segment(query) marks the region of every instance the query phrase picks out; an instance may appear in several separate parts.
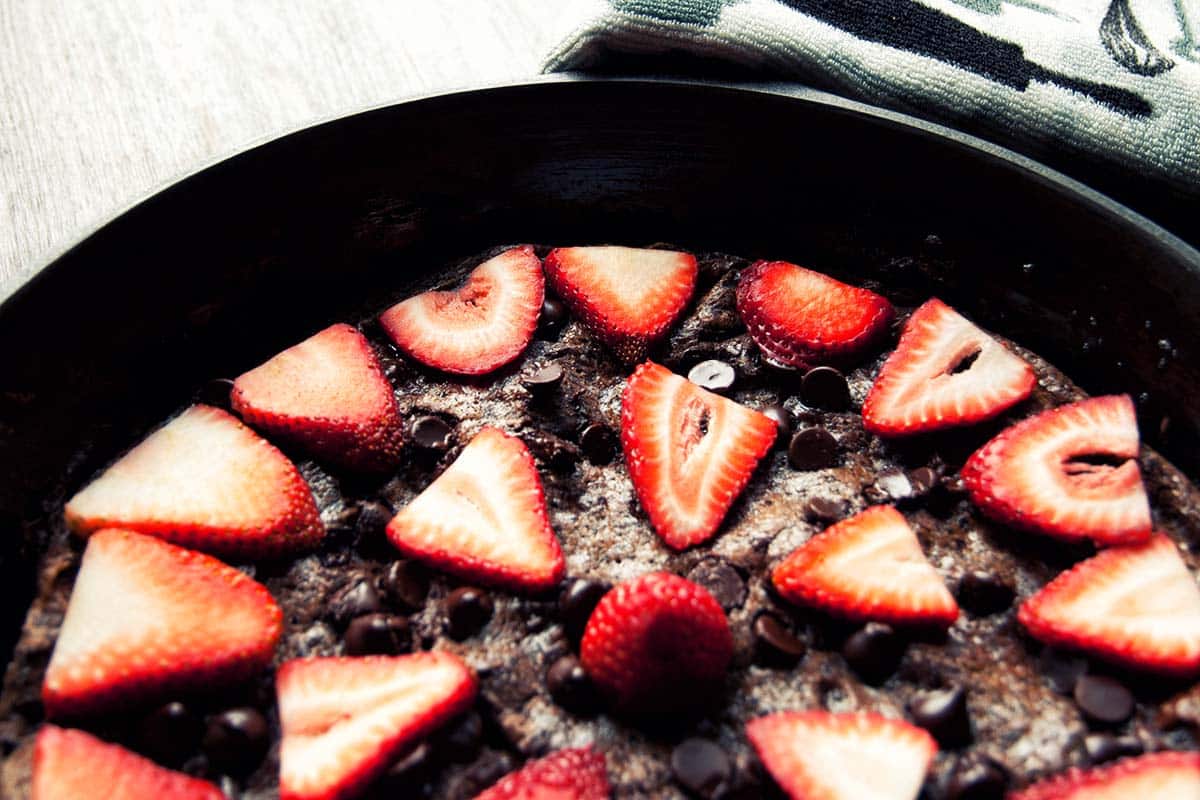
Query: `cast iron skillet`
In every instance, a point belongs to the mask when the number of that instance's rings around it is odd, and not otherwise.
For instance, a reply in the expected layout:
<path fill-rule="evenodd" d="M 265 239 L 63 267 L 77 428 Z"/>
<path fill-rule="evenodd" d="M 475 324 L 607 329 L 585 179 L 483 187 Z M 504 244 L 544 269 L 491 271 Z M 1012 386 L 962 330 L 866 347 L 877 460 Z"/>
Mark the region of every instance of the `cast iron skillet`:
<path fill-rule="evenodd" d="M 0 471 L 0 577 L 9 592 L 0 618 L 0 653 L 6 658 L 33 592 L 34 558 L 48 536 L 61 534 L 61 500 L 146 430 L 185 403 L 206 379 L 237 374 L 334 320 L 355 318 L 401 294 L 411 279 L 493 244 L 517 242 L 646 244 L 665 240 L 691 248 L 791 260 L 857 280 L 881 279 L 922 299 L 932 293 L 1048 357 L 1093 391 L 1128 390 L 1139 396 L 1144 436 L 1194 477 L 1198 475 L 1200 254 L 1136 214 L 1034 162 L 943 128 L 811 91 L 682 82 L 559 78 L 530 84 L 445 94 L 368 111 L 290 134 L 215 165 L 146 200 L 76 245 L 0 306 Z"/>

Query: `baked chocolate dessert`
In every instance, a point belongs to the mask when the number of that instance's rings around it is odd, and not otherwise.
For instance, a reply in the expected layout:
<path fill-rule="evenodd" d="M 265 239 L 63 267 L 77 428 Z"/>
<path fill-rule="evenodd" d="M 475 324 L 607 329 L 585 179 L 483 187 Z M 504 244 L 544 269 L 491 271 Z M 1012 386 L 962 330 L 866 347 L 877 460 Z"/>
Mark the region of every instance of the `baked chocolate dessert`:
<path fill-rule="evenodd" d="M 858 288 L 789 264 L 655 249 L 523 247 L 497 250 L 438 276 L 440 284 L 354 326 L 334 325 L 234 381 L 223 382 L 75 493 L 51 522 L 35 600 L 6 673 L 0 704 L 3 797 L 354 797 L 502 798 L 530 796 L 660 798 L 838 797 L 1043 800 L 1106 784 L 1155 799 L 1200 790 L 1200 561 L 1200 492 L 1139 438 L 1128 397 L 1087 398 L 1062 372 L 1019 345 L 985 333 L 943 303 L 878 286 Z"/>

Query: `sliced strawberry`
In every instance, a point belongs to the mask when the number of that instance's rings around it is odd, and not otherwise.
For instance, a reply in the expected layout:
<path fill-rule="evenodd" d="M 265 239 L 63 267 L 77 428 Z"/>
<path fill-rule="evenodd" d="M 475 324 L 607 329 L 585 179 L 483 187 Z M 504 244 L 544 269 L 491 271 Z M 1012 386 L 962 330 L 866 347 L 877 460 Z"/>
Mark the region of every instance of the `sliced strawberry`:
<path fill-rule="evenodd" d="M 805 368 L 858 355 L 882 336 L 894 318 L 894 309 L 885 298 L 868 290 L 845 284 L 823 274 L 781 261 L 758 261 L 740 274 L 736 294 L 737 308 L 750 334 L 768 361 L 783 366 Z"/>
<path fill-rule="evenodd" d="M 1034 637 L 1046 643 L 1080 649 L 1098 657 L 1136 669 L 1190 677 L 1200 674 L 1200 591 L 1170 538 L 1158 533 L 1147 542 L 1109 548 L 1060 575 L 1021 605 L 1018 618 Z"/>
<path fill-rule="evenodd" d="M 490 788 L 476 796 L 475 800 L 606 800 L 611 796 L 604 755 L 587 748 L 560 750 L 527 764 L 523 768 L 504 777 Z"/>
<path fill-rule="evenodd" d="M 624 362 L 634 363 L 644 358 L 650 347 L 676 323 L 684 311 L 695 289 L 698 267 L 695 257 L 684 252 L 620 247 L 571 247 L 554 249 L 547 257 L 545 264 L 547 278 L 552 288 L 578 318 Z"/>
<path fill-rule="evenodd" d="M 592 680 L 613 701 L 618 710 L 640 713 L 688 709 L 721 685 L 732 655 L 732 637 L 726 616 L 717 601 L 702 586 L 668 573 L 651 573 L 618 585 L 602 598 L 588 620 L 581 643 L 581 663 Z"/>
<path fill-rule="evenodd" d="M 767 770 L 782 789 L 794 800 L 910 800 L 917 797 L 937 749 L 935 741 L 926 731 L 902 721 L 886 718 L 873 713 L 837 714 L 819 711 L 779 713 L 751 720 L 746 726 L 747 735 Z"/>
<path fill-rule="evenodd" d="M 1045 779 L 1021 791 L 1009 795 L 1009 800 L 1182 800 L 1200 797 L 1200 753 L 1165 751 L 1121 760 L 1115 763 L 1092 769 L 1073 768 L 1064 773 Z"/>
<path fill-rule="evenodd" d="M 679 550 L 703 542 L 714 534 L 728 510 L 748 482 L 761 458 L 772 448 L 776 437 L 776 423 L 766 416 L 706 390 L 652 362 L 644 362 L 629 377 L 622 399 L 622 441 L 627 467 L 641 503 L 658 535 L 670 546 Z"/>
<path fill-rule="evenodd" d="M 256 558 L 277 556 L 316 546 L 325 535 L 311 491 L 293 464 L 283 454 L 227 412 L 201 404 L 188 409 L 130 450 L 67 503 L 64 512 L 69 527 L 82 537 L 102 528 L 117 527 L 157 536 L 182 545 L 230 557 Z"/>
<path fill-rule="evenodd" d="M 406 555 L 463 578 L 517 590 L 538 591 L 558 585 L 565 568 L 561 547 L 548 521 L 542 484 L 530 453 L 521 440 L 492 427 L 485 427 L 476 435 L 450 467 L 392 519 L 387 528 L 387 536 L 394 546 Z"/>
<path fill-rule="evenodd" d="M 280 800 L 339 800 L 356 796 L 404 751 L 471 706 L 477 690 L 475 675 L 457 656 L 441 651 L 400 656 L 334 657 L 291 660 L 280 666 L 276 683 L 282 739 L 280 747 Z"/>
<path fill-rule="evenodd" d="M 864 426 L 870 431 L 885 436 L 899 436 L 974 424 L 994 417 L 1030 396 L 1036 381 L 1032 368 L 997 341 L 936 298 L 928 301 L 914 312 L 906 324 L 896 349 L 883 365 L 863 405 Z"/>
<path fill-rule="evenodd" d="M 895 624 L 950 626 L 957 618 L 959 610 L 953 597 L 932 565 L 926 560 L 915 534 L 901 514 L 891 506 L 875 506 L 832 526 L 801 545 L 773 570 L 772 581 L 781 595 L 794 602 L 807 604 L 839 616 L 858 621 L 874 620 Z"/>
<path fill-rule="evenodd" d="M 166 800 L 225 800 L 225 794 L 212 784 L 160 766 L 150 760 L 119 746 L 107 743 L 85 732 L 46 725 L 38 733 L 34 755 L 32 790 L 33 800 L 146 800 L 151 797 Z"/>
<path fill-rule="evenodd" d="M 397 463 L 402 439 L 402 424 L 392 387 L 383 374 L 370 342 L 356 329 L 346 324 L 335 324 L 236 378 L 231 395 L 232 408 L 248 423 L 264 431 L 298 443 L 318 457 L 351 469 L 371 471 L 385 469 Z"/>
<path fill-rule="evenodd" d="M 460 288 L 450 291 L 430 291 L 409 298 L 388 309 L 379 318 L 384 329 L 402 352 L 419 362 L 435 369 L 462 375 L 479 375 L 493 371 L 517 358 L 531 341 L 544 299 L 544 278 L 539 260 L 530 246 L 521 246 L 504 252 L 486 261 L 475 269 Z"/>
<path fill-rule="evenodd" d="M 121 530 L 98 531 L 89 539 L 64 620 L 46 672 L 42 693 L 49 717 L 75 716 L 122 708 L 129 704 L 151 701 L 177 692 L 233 683 L 251 677 L 269 665 L 282 629 L 282 613 L 264 586 L 214 558 L 143 535 Z"/>
<path fill-rule="evenodd" d="M 1143 541 L 1150 536 L 1152 524 L 1149 505 L 1137 461 L 1139 440 L 1135 411 L 1130 397 L 1124 395 L 1093 398 L 1047 411 L 1008 427 L 969 458 L 961 473 L 971 499 L 987 515 L 1012 527 L 1069 540 L 1088 538 L 1102 545 Z"/>

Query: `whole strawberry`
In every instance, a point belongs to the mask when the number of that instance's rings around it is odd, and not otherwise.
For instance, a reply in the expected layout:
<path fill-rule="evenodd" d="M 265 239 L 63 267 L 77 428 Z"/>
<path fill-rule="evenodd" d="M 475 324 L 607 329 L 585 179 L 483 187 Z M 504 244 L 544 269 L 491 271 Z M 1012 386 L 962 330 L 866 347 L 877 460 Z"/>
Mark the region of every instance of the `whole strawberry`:
<path fill-rule="evenodd" d="M 587 622 L 581 645 L 581 658 L 585 670 L 618 711 L 635 714 L 676 711 L 695 706 L 700 698 L 712 696 L 723 680 L 732 655 L 732 637 L 725 614 L 715 599 L 701 586 L 670 573 L 650 573 L 618 585 L 603 597 Z"/>

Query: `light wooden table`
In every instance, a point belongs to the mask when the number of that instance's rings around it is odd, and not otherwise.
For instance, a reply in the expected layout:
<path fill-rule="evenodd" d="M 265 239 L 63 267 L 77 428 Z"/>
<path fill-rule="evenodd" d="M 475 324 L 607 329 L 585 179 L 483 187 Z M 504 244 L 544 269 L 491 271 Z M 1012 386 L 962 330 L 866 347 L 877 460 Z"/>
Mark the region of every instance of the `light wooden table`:
<path fill-rule="evenodd" d="M 0 0 L 0 300 L 81 235 L 156 188 L 249 144 L 320 119 L 419 94 L 536 76 L 543 57 L 578 18 L 571 0 L 123 0 Z"/>

